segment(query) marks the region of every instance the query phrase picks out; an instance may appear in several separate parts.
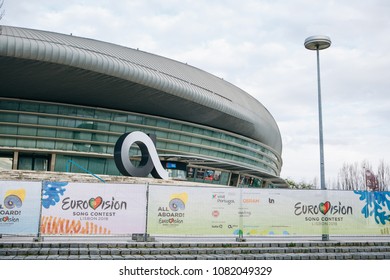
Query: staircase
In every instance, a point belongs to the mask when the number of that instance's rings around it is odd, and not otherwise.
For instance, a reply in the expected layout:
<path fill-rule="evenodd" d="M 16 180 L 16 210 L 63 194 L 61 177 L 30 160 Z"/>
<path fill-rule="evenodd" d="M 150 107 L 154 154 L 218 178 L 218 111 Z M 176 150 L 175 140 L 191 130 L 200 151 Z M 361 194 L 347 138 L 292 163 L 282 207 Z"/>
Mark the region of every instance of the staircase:
<path fill-rule="evenodd" d="M 61 242 L 4 242 L 0 240 L 0 260 L 101 260 L 323 260 L 390 259 L 390 241 L 369 242 L 365 241 L 343 242 L 332 241 L 324 242 L 200 242 L 134 242 L 130 241 L 110 242 L 101 242 L 87 243 L 83 241 Z"/>

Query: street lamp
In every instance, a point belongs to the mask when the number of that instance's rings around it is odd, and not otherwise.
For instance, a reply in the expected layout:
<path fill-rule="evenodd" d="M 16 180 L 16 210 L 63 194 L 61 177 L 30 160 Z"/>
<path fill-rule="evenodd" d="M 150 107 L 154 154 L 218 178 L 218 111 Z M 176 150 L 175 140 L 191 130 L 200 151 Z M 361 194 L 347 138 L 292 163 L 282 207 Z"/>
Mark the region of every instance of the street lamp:
<path fill-rule="evenodd" d="M 304 43 L 305 47 L 310 50 L 316 50 L 317 54 L 317 68 L 318 90 L 318 100 L 319 122 L 319 131 L 320 153 L 320 168 L 321 188 L 322 190 L 326 189 L 325 184 L 325 178 L 324 157 L 323 136 L 322 113 L 321 93 L 320 74 L 320 70 L 319 51 L 327 48 L 331 46 L 331 41 L 329 37 L 325 36 L 311 36 L 306 39 Z"/>
<path fill-rule="evenodd" d="M 325 181 L 325 176 L 324 157 L 323 136 L 322 113 L 321 93 L 320 74 L 320 69 L 319 50 L 327 49 L 331 45 L 331 41 L 329 37 L 320 35 L 315 36 L 307 37 L 304 43 L 305 48 L 309 50 L 315 50 L 317 54 L 317 69 L 318 91 L 318 101 L 319 123 L 319 133 L 320 155 L 320 170 L 321 186 L 321 190 L 326 190 Z M 328 225 L 323 225 L 322 234 L 322 241 L 329 241 L 329 232 Z"/>

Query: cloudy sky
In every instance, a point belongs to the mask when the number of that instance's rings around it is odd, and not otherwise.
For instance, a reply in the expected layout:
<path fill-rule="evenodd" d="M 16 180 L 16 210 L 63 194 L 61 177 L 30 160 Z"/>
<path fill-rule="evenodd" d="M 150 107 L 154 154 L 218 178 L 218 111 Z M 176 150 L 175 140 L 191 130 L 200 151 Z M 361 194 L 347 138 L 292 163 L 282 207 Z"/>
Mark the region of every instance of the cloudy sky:
<path fill-rule="evenodd" d="M 308 36 L 320 34 L 329 36 L 332 40 L 332 47 L 320 52 L 326 176 L 328 182 L 334 181 L 342 164 L 369 160 L 375 169 L 381 159 L 390 164 L 390 0 L 342 0 L 338 1 L 286 0 L 163 0 L 56 0 L 5 0 L 2 24 L 52 31 L 97 39 L 165 56 L 195 66 L 233 83 L 255 97 L 267 107 L 279 125 L 283 140 L 283 157 L 284 163 L 281 176 L 299 181 L 303 180 L 309 182 L 319 178 L 318 109 L 317 96 L 316 53 L 304 48 L 303 42 Z"/>

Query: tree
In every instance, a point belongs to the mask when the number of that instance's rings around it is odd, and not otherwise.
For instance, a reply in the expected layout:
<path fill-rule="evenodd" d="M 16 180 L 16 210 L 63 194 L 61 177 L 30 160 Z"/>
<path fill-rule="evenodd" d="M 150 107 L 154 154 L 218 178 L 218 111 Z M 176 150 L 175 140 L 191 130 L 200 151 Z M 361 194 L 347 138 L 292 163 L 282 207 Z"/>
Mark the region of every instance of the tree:
<path fill-rule="evenodd" d="M 383 161 L 385 160 L 381 160 L 378 166 L 377 176 L 378 186 L 380 191 L 384 191 L 389 189 L 390 183 L 390 166 Z"/>
<path fill-rule="evenodd" d="M 3 8 L 4 0 L 1 0 L 0 3 L 0 21 L 2 19 L 5 13 L 5 10 L 1 9 Z"/>
<path fill-rule="evenodd" d="M 315 186 L 312 184 L 304 182 L 300 182 L 298 183 L 291 179 L 287 179 L 285 180 L 288 184 L 290 189 L 315 189 Z"/>
<path fill-rule="evenodd" d="M 338 189 L 347 190 L 361 190 L 384 191 L 389 189 L 390 183 L 390 166 L 382 160 L 378 166 L 377 176 L 374 172 L 371 163 L 364 159 L 360 165 L 356 162 L 352 164 L 348 163 L 344 163 L 340 170 L 338 174 L 337 187 Z"/>

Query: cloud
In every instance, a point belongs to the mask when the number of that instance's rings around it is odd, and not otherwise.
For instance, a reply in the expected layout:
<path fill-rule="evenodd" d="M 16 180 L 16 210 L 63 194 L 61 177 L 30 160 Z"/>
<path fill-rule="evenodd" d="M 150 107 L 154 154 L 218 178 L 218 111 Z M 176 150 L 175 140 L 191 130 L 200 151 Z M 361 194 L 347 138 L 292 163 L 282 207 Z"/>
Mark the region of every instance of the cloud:
<path fill-rule="evenodd" d="M 323 34 L 332 38 L 332 47 L 320 52 L 326 171 L 329 179 L 337 177 L 338 170 L 344 162 L 353 162 L 370 159 L 374 165 L 381 159 L 390 159 L 390 150 L 386 147 L 390 139 L 389 119 L 390 113 L 389 89 L 390 57 L 388 50 L 390 43 L 390 2 L 382 0 L 362 1 L 349 0 L 343 1 L 319 1 L 299 0 L 295 1 L 267 0 L 226 1 L 152 0 L 148 1 L 134 0 L 130 1 L 76 0 L 60 1 L 36 0 L 5 1 L 6 15 L 1 23 L 66 33 L 106 41 L 144 50 L 184 62 L 219 76 L 243 89 L 263 103 L 278 122 L 283 140 L 283 155 L 284 165 L 281 176 L 309 180 L 319 176 L 319 166 L 316 60 L 315 52 L 306 50 L 303 45 L 304 39 L 310 35 Z"/>

